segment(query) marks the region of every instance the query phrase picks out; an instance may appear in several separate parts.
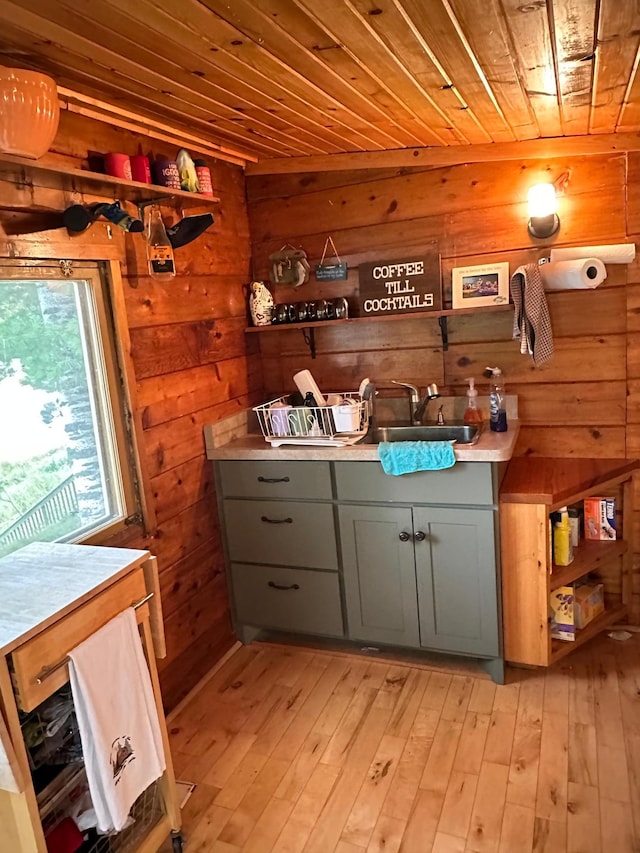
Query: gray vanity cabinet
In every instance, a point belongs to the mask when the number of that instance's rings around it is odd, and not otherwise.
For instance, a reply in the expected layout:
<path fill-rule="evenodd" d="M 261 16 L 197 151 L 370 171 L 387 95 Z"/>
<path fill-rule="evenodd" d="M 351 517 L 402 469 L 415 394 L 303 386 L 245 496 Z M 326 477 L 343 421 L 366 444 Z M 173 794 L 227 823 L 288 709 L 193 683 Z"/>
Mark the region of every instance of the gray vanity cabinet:
<path fill-rule="evenodd" d="M 500 644 L 496 544 L 495 476 L 491 464 L 457 464 L 452 471 L 424 472 L 397 477 L 387 477 L 377 463 L 336 463 L 335 471 L 347 617 L 349 638 L 375 643 L 388 643 L 490 658 L 500 657 Z"/>
<path fill-rule="evenodd" d="M 449 471 L 422 472 L 396 477 L 386 476 L 378 462 L 221 460 L 216 463 L 216 477 L 235 628 L 240 638 L 247 642 L 262 628 L 348 639 L 369 645 L 385 645 L 462 654 L 480 658 L 496 680 L 502 679 L 497 555 L 497 468 L 489 463 L 459 463 Z"/>

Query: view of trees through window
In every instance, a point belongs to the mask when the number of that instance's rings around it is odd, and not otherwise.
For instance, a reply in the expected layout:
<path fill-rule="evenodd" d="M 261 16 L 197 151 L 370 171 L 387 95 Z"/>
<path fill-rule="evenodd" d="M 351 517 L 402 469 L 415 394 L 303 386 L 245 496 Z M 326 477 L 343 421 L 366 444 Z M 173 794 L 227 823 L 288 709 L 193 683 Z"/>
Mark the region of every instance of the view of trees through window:
<path fill-rule="evenodd" d="M 89 278 L 3 278 L 0 268 L 0 557 L 31 541 L 78 541 L 81 537 L 126 515 L 100 313 L 102 304 L 95 289 L 101 285 L 97 270 Z"/>

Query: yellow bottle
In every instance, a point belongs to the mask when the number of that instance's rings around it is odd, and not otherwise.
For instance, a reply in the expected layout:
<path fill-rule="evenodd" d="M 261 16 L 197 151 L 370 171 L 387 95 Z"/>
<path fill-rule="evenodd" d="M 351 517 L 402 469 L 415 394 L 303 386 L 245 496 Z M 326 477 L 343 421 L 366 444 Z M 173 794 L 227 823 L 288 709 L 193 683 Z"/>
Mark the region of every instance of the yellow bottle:
<path fill-rule="evenodd" d="M 553 537 L 553 546 L 554 564 L 557 566 L 568 566 L 573 560 L 573 550 L 571 542 L 571 532 L 568 511 L 566 506 L 559 509 L 560 519 L 554 524 Z"/>

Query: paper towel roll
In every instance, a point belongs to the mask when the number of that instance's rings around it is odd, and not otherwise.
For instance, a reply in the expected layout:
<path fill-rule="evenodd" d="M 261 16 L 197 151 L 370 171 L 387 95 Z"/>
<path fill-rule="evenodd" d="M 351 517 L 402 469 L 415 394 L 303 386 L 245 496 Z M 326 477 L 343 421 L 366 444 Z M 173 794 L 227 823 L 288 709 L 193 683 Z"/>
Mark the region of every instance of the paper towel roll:
<path fill-rule="evenodd" d="M 596 258 L 605 263 L 632 263 L 635 258 L 635 244 L 617 244 L 611 245 L 581 247 L 557 248 L 551 249 L 550 256 L 551 262 L 572 260 L 590 258 Z"/>
<path fill-rule="evenodd" d="M 597 287 L 607 276 L 606 269 L 602 261 L 597 258 L 591 257 L 573 260 L 553 261 L 540 265 L 540 270 L 545 290 L 593 289 Z"/>

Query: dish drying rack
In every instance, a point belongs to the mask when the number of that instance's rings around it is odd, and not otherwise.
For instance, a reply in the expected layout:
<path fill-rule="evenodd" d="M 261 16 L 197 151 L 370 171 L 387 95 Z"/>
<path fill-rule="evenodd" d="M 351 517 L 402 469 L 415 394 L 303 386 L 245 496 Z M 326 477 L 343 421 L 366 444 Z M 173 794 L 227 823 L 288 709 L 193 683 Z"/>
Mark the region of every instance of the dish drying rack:
<path fill-rule="evenodd" d="M 318 406 L 290 406 L 290 395 L 281 396 L 253 408 L 265 440 L 275 447 L 285 444 L 316 446 L 332 446 L 337 447 L 355 444 L 365 436 L 369 428 L 370 416 L 370 404 L 368 400 L 363 400 L 358 392 L 333 392 L 325 396 L 329 398 L 341 398 L 342 402 L 334 405 Z M 346 415 L 353 428 L 348 430 L 339 430 L 338 426 Z"/>

